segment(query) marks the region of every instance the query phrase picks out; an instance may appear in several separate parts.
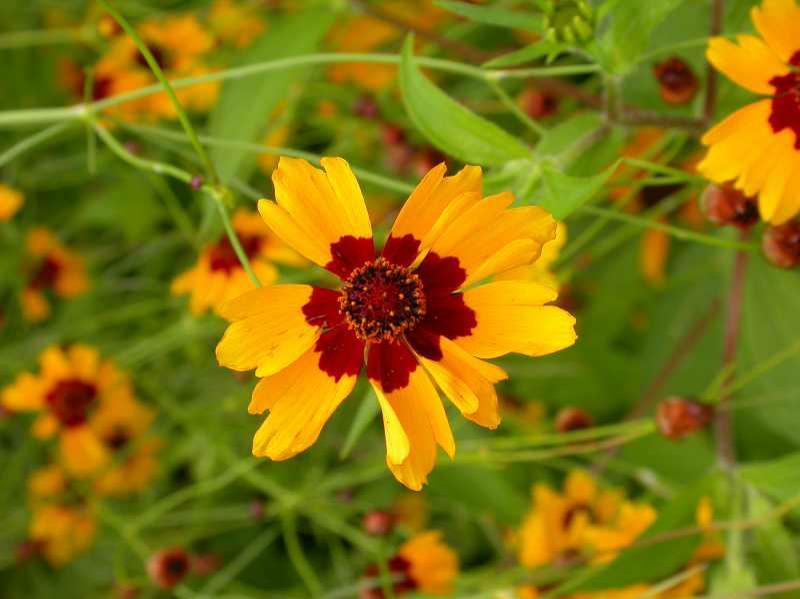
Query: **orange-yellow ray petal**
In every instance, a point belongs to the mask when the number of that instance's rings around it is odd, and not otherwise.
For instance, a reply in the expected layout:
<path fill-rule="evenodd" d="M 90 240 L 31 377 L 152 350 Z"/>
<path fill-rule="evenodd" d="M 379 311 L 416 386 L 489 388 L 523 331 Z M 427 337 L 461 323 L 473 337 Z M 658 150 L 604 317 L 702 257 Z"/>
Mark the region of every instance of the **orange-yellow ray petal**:
<path fill-rule="evenodd" d="M 769 46 L 784 62 L 788 62 L 793 55 L 800 49 L 800 9 L 794 0 L 763 0 L 760 6 L 753 7 L 751 11 L 751 18 L 757 30 L 766 41 Z"/>
<path fill-rule="evenodd" d="M 83 425 L 65 429 L 61 434 L 60 443 L 60 450 L 62 459 L 67 470 L 76 476 L 82 477 L 90 475 L 96 472 L 108 462 L 109 455 L 102 443 L 90 427 Z"/>
<path fill-rule="evenodd" d="M 748 35 L 738 35 L 736 44 L 722 37 L 715 37 L 710 40 L 706 55 L 714 67 L 740 86 L 759 94 L 771 95 L 776 90 L 768 82 L 775 76 L 785 75 L 789 70 L 787 66 L 776 53 L 759 38 Z"/>
<path fill-rule="evenodd" d="M 286 210 L 274 202 L 263 199 L 258 201 L 258 210 L 265 222 L 276 236 L 284 243 L 309 260 L 321 266 L 325 265 L 331 260 L 330 245 L 324 238 L 313 231 L 307 231 L 300 226 Z"/>
<path fill-rule="evenodd" d="M 353 236 L 357 237 L 372 238 L 372 232 L 371 225 L 362 193 L 359 185 L 347 161 L 341 158 L 326 157 L 321 160 L 321 164 L 325 171 L 338 203 L 338 208 L 345 215 L 348 229 Z"/>

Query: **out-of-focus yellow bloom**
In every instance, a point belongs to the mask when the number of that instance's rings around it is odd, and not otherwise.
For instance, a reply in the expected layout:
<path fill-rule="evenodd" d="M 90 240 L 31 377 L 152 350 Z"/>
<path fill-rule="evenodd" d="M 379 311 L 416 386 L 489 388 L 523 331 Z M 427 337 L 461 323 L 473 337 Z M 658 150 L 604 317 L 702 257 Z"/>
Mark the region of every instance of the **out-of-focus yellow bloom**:
<path fill-rule="evenodd" d="M 190 310 L 197 315 L 202 314 L 210 308 L 217 312 L 224 303 L 256 288 L 243 268 L 228 238 L 223 237 L 218 241 L 203 248 L 195 265 L 174 279 L 171 290 L 175 296 L 190 294 Z M 259 281 L 265 286 L 277 280 L 278 272 L 273 263 L 280 263 L 297 266 L 305 264 L 305 260 L 279 240 L 270 232 L 259 215 L 240 208 L 233 216 L 232 225 Z"/>
<path fill-rule="evenodd" d="M 51 309 L 50 304 L 45 294 L 51 292 L 60 297 L 70 299 L 82 294 L 89 288 L 83 259 L 60 243 L 53 233 L 43 228 L 34 228 L 27 234 L 26 245 L 27 254 L 32 266 L 28 281 L 21 294 L 23 314 L 28 321 L 37 322 L 45 319 L 50 315 Z"/>
<path fill-rule="evenodd" d="M 26 372 L 19 374 L 14 382 L 2 390 L 0 397 L 4 406 L 10 411 L 39 413 L 31 431 L 36 438 L 46 439 L 58 434 L 60 459 L 69 474 L 79 477 L 91 477 L 109 464 L 112 456 L 95 428 L 96 416 L 134 402 L 132 388 L 126 375 L 109 360 L 102 360 L 95 349 L 85 345 L 74 345 L 67 348 L 50 346 L 39 357 L 40 369 L 37 374 Z"/>
<path fill-rule="evenodd" d="M 18 211 L 24 202 L 24 197 L 21 192 L 13 188 L 3 184 L 0 184 L 0 221 L 4 222 L 10 220 Z"/>
<path fill-rule="evenodd" d="M 219 40 L 233 45 L 238 48 L 246 47 L 260 34 L 265 30 L 265 24 L 257 7 L 254 3 L 247 3 L 240 0 L 216 0 L 212 6 L 209 17 L 209 24 L 213 32 Z"/>

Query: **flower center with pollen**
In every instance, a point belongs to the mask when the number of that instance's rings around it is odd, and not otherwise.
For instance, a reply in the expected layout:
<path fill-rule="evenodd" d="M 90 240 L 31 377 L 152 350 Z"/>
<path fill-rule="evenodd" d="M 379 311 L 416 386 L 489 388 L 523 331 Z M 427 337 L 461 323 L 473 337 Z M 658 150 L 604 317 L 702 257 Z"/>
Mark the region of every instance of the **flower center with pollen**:
<path fill-rule="evenodd" d="M 46 396 L 46 402 L 54 416 L 66 427 L 73 427 L 78 426 L 86 422 L 90 411 L 96 399 L 97 391 L 96 386 L 79 379 L 66 379 L 58 382 Z"/>
<path fill-rule="evenodd" d="M 405 331 L 415 326 L 425 315 L 426 307 L 422 284 L 420 278 L 406 267 L 395 265 L 381 257 L 354 270 L 342 287 L 342 294 L 339 300 L 340 309 L 348 325 L 358 338 L 369 341 L 394 340 Z"/>

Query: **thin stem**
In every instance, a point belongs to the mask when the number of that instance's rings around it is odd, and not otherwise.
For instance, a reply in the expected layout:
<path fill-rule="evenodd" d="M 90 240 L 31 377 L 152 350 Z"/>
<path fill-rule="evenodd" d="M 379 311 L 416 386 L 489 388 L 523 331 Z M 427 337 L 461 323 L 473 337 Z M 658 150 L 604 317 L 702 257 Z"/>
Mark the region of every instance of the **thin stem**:
<path fill-rule="evenodd" d="M 147 45 L 120 12 L 107 0 L 99 0 L 102 5 L 114 18 L 134 42 L 146 61 L 150 69 L 163 87 L 175 109 L 179 120 L 202 162 L 208 179 L 215 184 L 220 182 L 214 166 L 198 139 L 196 133 L 171 84 L 164 74 L 160 66 Z"/>
<path fill-rule="evenodd" d="M 544 134 L 546 130 L 543 126 L 526 114 L 506 92 L 498 82 L 487 78 L 487 83 L 498 97 L 504 106 L 524 125 L 536 134 L 540 136 Z"/>
<path fill-rule="evenodd" d="M 75 123 L 71 121 L 65 121 L 50 126 L 22 140 L 8 149 L 0 155 L 0 167 L 2 167 L 31 150 L 57 137 L 63 132 L 72 127 Z"/>
<path fill-rule="evenodd" d="M 223 223 L 226 233 L 233 248 L 242 266 L 252 283 L 257 287 L 261 287 L 261 283 L 252 268 L 251 264 L 247 255 L 243 249 L 236 233 L 232 225 L 222 197 L 215 191 L 210 194 L 217 208 Z"/>
<path fill-rule="evenodd" d="M 748 255 L 742 251 L 738 251 L 735 256 L 728 299 L 728 306 L 724 331 L 723 361 L 722 368 L 731 372 L 737 356 L 738 342 L 741 318 L 743 295 Z M 735 464 L 735 450 L 732 431 L 731 412 L 727 410 L 716 410 L 714 420 L 714 428 L 718 461 L 721 466 L 727 470 L 731 470 Z M 726 392 L 720 399 L 720 404 L 727 402 L 730 397 L 730 392 Z M 744 231 L 740 237 L 744 242 L 748 237 L 748 232 Z"/>
<path fill-rule="evenodd" d="M 724 390 L 727 395 L 730 395 L 746 386 L 769 371 L 783 363 L 787 360 L 800 354 L 800 341 L 776 353 L 735 380 L 725 385 Z"/>
<path fill-rule="evenodd" d="M 758 248 L 753 244 L 722 239 L 688 230 L 683 228 L 656 221 L 648 218 L 644 218 L 629 214 L 619 213 L 612 210 L 594 206 L 584 206 L 579 210 L 604 218 L 629 223 L 644 228 L 650 228 L 660 230 L 680 240 L 697 242 L 706 245 L 749 252 L 757 252 Z"/>
<path fill-rule="evenodd" d="M 284 541 L 289 558 L 296 571 L 302 580 L 312 597 L 321 596 L 323 588 L 322 585 L 302 550 L 297 533 L 295 517 L 293 513 L 285 513 L 281 519 L 282 528 Z"/>

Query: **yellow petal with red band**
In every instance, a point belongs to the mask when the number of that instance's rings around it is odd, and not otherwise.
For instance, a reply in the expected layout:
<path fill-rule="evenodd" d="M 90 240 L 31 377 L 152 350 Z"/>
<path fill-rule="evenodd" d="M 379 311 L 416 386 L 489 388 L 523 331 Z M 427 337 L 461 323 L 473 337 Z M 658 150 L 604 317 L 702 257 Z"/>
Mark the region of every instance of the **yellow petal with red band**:
<path fill-rule="evenodd" d="M 458 345 L 473 355 L 482 358 L 492 358 L 512 352 L 533 356 L 545 355 L 572 346 L 576 338 L 574 330 L 575 318 L 560 308 L 542 305 L 555 299 L 557 292 L 547 287 L 533 282 L 515 281 L 497 281 L 463 293 L 465 302 L 476 314 L 477 324 L 469 336 L 456 339 Z"/>
<path fill-rule="evenodd" d="M 256 369 L 256 376 L 268 376 L 281 370 L 296 360 L 314 345 L 320 333 L 320 328 L 308 324 L 302 311 L 302 307 L 311 295 L 311 286 L 273 286 L 252 291 L 233 301 L 221 312 L 229 317 L 231 313 L 238 313 L 250 305 L 254 297 L 263 300 L 263 309 L 259 308 L 250 315 L 234 321 L 228 328 L 217 346 L 216 354 L 219 364 L 237 371 Z"/>
<path fill-rule="evenodd" d="M 258 430 L 253 441 L 253 455 L 278 460 L 285 460 L 305 450 L 316 441 L 324 425 L 339 405 L 352 392 L 357 376 L 343 376 L 337 381 L 319 368 L 319 353 L 311 350 L 285 369 L 260 381 L 254 390 L 249 409 L 250 413 L 260 413 L 268 409 L 270 414 Z"/>
<path fill-rule="evenodd" d="M 715 68 L 739 85 L 758 94 L 770 95 L 775 92 L 773 86 L 769 83 L 774 77 L 784 75 L 790 70 L 787 66 L 774 51 L 769 48 L 761 39 L 748 35 L 738 35 L 736 44 L 722 37 L 715 37 L 710 40 L 706 56 Z"/>
<path fill-rule="evenodd" d="M 788 62 L 791 58 L 800 48 L 800 9 L 794 0 L 764 0 L 760 6 L 753 7 L 751 11 L 751 18 L 757 30 L 766 41 L 769 46 L 783 62 Z"/>
<path fill-rule="evenodd" d="M 69 428 L 62 431 L 60 439 L 60 452 L 66 469 L 74 475 L 81 477 L 87 476 L 96 472 L 108 462 L 109 456 L 101 441 L 88 426 L 83 425 Z"/>

